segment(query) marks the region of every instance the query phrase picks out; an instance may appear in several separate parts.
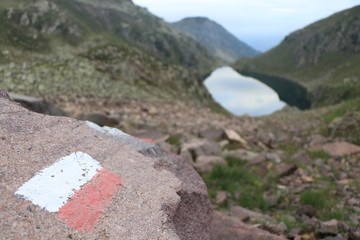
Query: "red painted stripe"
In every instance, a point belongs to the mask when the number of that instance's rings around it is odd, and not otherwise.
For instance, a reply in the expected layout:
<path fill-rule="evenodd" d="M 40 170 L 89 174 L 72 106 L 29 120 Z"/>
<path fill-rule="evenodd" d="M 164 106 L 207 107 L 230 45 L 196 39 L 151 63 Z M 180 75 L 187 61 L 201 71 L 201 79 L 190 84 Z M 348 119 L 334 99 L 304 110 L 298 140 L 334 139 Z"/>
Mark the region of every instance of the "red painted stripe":
<path fill-rule="evenodd" d="M 61 219 L 65 221 L 67 225 L 75 229 L 89 232 L 93 231 L 96 223 L 101 216 L 105 212 L 105 208 L 110 205 L 113 196 L 121 184 L 123 180 L 109 170 L 102 169 L 94 176 L 90 182 L 85 185 L 64 205 L 59 209 L 57 216 Z"/>
<path fill-rule="evenodd" d="M 155 144 L 154 140 L 150 139 L 151 138 L 147 138 L 133 137 L 139 140 L 145 141 L 150 143 Z"/>

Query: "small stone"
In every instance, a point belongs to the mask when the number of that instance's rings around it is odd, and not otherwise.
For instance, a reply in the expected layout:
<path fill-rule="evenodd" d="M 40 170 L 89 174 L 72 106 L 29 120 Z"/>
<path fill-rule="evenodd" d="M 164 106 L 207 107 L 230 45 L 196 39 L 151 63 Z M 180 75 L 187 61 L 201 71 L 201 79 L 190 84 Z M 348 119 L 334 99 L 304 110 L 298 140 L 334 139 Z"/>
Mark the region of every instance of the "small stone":
<path fill-rule="evenodd" d="M 227 140 L 223 140 L 219 142 L 219 144 L 222 150 L 223 149 L 230 143 L 228 140 Z"/>
<path fill-rule="evenodd" d="M 347 240 L 343 237 L 341 236 L 337 236 L 333 237 L 329 236 L 323 239 L 324 240 Z"/>
<path fill-rule="evenodd" d="M 215 200 L 215 203 L 219 205 L 224 205 L 226 202 L 228 198 L 228 193 L 223 191 L 218 191 L 220 192 L 217 192 Z"/>
<path fill-rule="evenodd" d="M 226 137 L 229 141 L 233 141 L 238 142 L 243 144 L 247 144 L 246 140 L 245 140 L 235 131 L 230 129 L 226 129 L 225 131 L 225 135 Z"/>
<path fill-rule="evenodd" d="M 224 159 L 223 157 L 215 156 L 199 156 L 193 164 L 194 167 L 198 172 L 203 173 L 211 172 L 215 165 L 226 165 L 227 163 Z"/>
<path fill-rule="evenodd" d="M 291 159 L 295 159 L 297 160 L 301 163 L 309 165 L 313 163 L 313 162 L 309 156 L 307 155 L 305 151 L 299 151 L 299 152 L 292 156 Z"/>
<path fill-rule="evenodd" d="M 276 224 L 266 223 L 261 225 L 261 228 L 271 233 L 279 235 L 284 233 L 287 229 L 286 225 L 282 222 L 278 224 Z"/>
<path fill-rule="evenodd" d="M 313 207 L 314 206 L 308 205 L 303 205 L 305 206 L 301 206 L 298 210 L 297 212 L 301 217 L 301 215 L 305 215 L 309 217 L 313 217 L 318 215 L 318 210 Z"/>
<path fill-rule="evenodd" d="M 295 228 L 291 230 L 287 235 L 288 238 L 290 239 L 295 238 L 295 237 L 300 235 L 302 229 L 298 228 Z"/>
<path fill-rule="evenodd" d="M 223 139 L 224 139 L 225 134 L 225 130 L 223 129 L 209 129 L 201 131 L 200 130 L 199 135 L 200 137 L 208 139 L 214 141 L 219 141 Z"/>
<path fill-rule="evenodd" d="M 297 169 L 297 168 L 296 164 L 292 163 L 280 163 L 282 164 L 275 165 L 274 168 L 275 175 L 278 177 L 282 177 L 290 175 L 294 173 Z"/>
<path fill-rule="evenodd" d="M 337 220 L 334 219 L 326 222 L 321 222 L 320 227 L 320 233 L 324 234 L 328 234 L 337 235 L 339 232 L 339 224 Z"/>
<path fill-rule="evenodd" d="M 266 155 L 266 159 L 269 160 L 270 160 L 276 163 L 281 163 L 282 161 L 279 155 L 275 153 L 267 153 Z"/>
<path fill-rule="evenodd" d="M 254 152 L 249 151 L 240 149 L 236 150 L 226 151 L 224 153 L 225 156 L 229 156 L 240 159 L 248 161 L 250 161 L 254 159 L 259 156 L 259 154 Z"/>

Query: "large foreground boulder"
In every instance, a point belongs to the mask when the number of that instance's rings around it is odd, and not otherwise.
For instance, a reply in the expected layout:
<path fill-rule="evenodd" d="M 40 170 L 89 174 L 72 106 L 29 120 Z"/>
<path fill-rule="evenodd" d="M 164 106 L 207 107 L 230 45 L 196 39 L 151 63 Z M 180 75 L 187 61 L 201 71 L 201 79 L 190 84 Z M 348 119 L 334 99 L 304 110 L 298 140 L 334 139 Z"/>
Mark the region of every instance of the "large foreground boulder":
<path fill-rule="evenodd" d="M 210 229 L 212 214 L 206 187 L 200 177 L 188 163 L 177 156 L 163 151 L 155 145 L 132 137 L 116 129 L 99 126 L 89 122 L 84 122 L 64 117 L 53 117 L 31 112 L 11 100 L 6 93 L 0 90 L 0 225 L 1 239 L 134 239 L 210 239 Z"/>

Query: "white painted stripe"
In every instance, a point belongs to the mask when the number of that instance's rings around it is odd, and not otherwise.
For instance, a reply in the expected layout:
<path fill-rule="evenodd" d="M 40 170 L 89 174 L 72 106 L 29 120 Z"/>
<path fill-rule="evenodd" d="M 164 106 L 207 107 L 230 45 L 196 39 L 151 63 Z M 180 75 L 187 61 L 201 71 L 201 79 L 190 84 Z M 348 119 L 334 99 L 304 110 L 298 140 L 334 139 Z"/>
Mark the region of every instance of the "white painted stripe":
<path fill-rule="evenodd" d="M 116 128 L 106 127 L 108 126 L 101 127 L 98 125 L 92 122 L 88 121 L 86 121 L 87 126 L 88 126 L 93 129 L 97 131 L 106 134 L 104 135 L 109 135 L 118 138 L 129 137 L 131 136 L 127 134 L 120 130 Z"/>
<path fill-rule="evenodd" d="M 89 155 L 81 152 L 75 152 L 68 156 L 62 158 L 51 166 L 41 171 L 18 189 L 16 194 L 21 195 L 26 199 L 31 201 L 35 204 L 46 209 L 50 212 L 57 212 L 68 200 L 77 191 L 85 184 L 92 179 L 93 176 L 102 168 L 99 162 L 98 162 Z"/>

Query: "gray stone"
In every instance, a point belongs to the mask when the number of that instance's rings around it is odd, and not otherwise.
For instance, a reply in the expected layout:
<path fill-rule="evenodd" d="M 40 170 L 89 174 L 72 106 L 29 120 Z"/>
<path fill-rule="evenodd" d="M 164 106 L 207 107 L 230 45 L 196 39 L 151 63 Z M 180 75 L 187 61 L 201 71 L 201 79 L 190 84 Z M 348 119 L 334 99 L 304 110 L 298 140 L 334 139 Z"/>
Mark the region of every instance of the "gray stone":
<path fill-rule="evenodd" d="M 232 206 L 230 209 L 230 215 L 236 217 L 237 217 L 242 220 L 248 218 L 252 221 L 254 221 L 262 223 L 276 223 L 276 220 L 269 216 L 261 213 L 255 212 L 239 206 Z"/>
<path fill-rule="evenodd" d="M 320 233 L 325 234 L 330 234 L 337 235 L 339 232 L 339 224 L 337 220 L 334 219 L 326 222 L 321 222 L 320 227 Z"/>
<path fill-rule="evenodd" d="M 212 230 L 214 239 L 239 240 L 239 239 L 254 240 L 264 239 L 271 240 L 286 240 L 284 237 L 273 234 L 261 229 L 255 227 L 251 225 L 244 224 L 240 219 L 236 217 L 228 216 L 226 214 L 219 212 L 215 212 L 213 221 L 212 226 Z M 194 239 L 196 238 L 191 238 Z"/>
<path fill-rule="evenodd" d="M 279 155 L 275 153 L 267 153 L 266 155 L 266 159 L 276 163 L 281 163 L 282 161 Z"/>
<path fill-rule="evenodd" d="M 199 136 L 203 138 L 205 138 L 214 141 L 218 141 L 223 140 L 225 135 L 225 130 L 223 129 L 219 129 L 220 128 L 216 129 L 210 129 L 204 130 L 199 132 Z"/>
<path fill-rule="evenodd" d="M 217 192 L 215 200 L 215 203 L 218 205 L 224 205 L 228 199 L 228 193 L 223 191 L 218 191 L 220 192 Z"/>
<path fill-rule="evenodd" d="M 307 155 L 305 151 L 300 151 L 298 152 L 290 158 L 293 159 L 298 160 L 300 163 L 308 165 L 313 164 L 313 162 L 309 156 Z"/>
<path fill-rule="evenodd" d="M 266 223 L 261 225 L 261 228 L 271 233 L 279 235 L 284 233 L 287 229 L 286 225 L 282 222 L 278 224 L 276 224 Z"/>
<path fill-rule="evenodd" d="M 183 144 L 181 148 L 181 152 L 186 150 L 190 152 L 193 160 L 195 161 L 199 156 L 222 156 L 222 152 L 220 147 L 219 144 L 203 139 L 195 139 L 191 141 Z"/>
<path fill-rule="evenodd" d="M 240 159 L 248 161 L 250 161 L 257 157 L 260 154 L 253 152 L 241 149 L 237 149 L 239 150 L 235 150 L 225 151 L 224 154 L 225 156 L 229 156 Z"/>
<path fill-rule="evenodd" d="M 198 172 L 203 173 L 211 172 L 216 165 L 225 165 L 227 164 L 223 157 L 215 156 L 199 156 L 193 164 L 194 167 Z"/>
<path fill-rule="evenodd" d="M 274 166 L 274 172 L 275 176 L 280 177 L 284 177 L 293 174 L 297 169 L 297 168 L 296 164 L 292 163 L 282 163 Z"/>
<path fill-rule="evenodd" d="M 227 140 L 235 142 L 238 142 L 245 145 L 246 143 L 247 145 L 247 141 L 242 138 L 237 132 L 231 129 L 226 129 L 225 132 L 225 136 Z"/>

